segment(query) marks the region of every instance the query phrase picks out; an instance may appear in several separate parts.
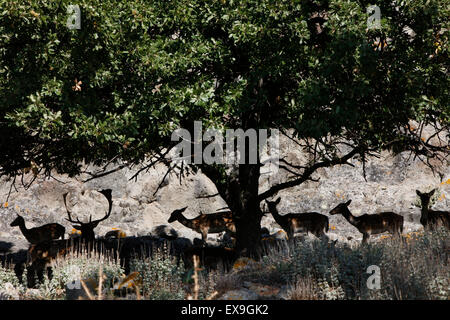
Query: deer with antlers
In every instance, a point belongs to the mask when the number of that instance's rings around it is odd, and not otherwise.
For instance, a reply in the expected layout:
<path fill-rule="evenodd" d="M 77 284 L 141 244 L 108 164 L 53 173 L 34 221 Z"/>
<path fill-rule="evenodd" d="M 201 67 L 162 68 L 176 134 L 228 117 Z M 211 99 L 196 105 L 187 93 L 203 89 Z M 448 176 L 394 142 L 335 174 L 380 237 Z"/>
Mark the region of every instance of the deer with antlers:
<path fill-rule="evenodd" d="M 70 210 L 68 209 L 66 200 L 68 193 L 66 193 L 63 195 L 65 207 L 68 215 L 68 220 L 66 217 L 66 220 L 73 224 L 73 228 L 81 231 L 81 239 L 86 241 L 90 241 L 95 240 L 95 235 L 94 230 L 98 225 L 101 222 L 107 219 L 110 215 L 112 208 L 112 189 L 106 189 L 98 191 L 103 194 L 106 198 L 108 202 L 109 206 L 108 211 L 104 217 L 100 219 L 92 221 L 92 214 L 90 217 L 88 222 L 82 222 L 78 219 L 75 221 L 72 219 Z"/>
<path fill-rule="evenodd" d="M 299 232 L 309 232 L 313 234 L 317 237 L 325 236 L 325 232 L 328 232 L 329 228 L 329 221 L 327 216 L 320 214 L 316 212 L 300 213 L 290 213 L 282 215 L 278 213 L 277 205 L 281 202 L 281 197 L 278 197 L 275 201 L 271 201 L 265 200 L 268 208 L 274 219 L 282 228 L 287 234 L 289 239 L 292 239 L 294 233 Z"/>
<path fill-rule="evenodd" d="M 186 218 L 182 213 L 188 208 L 184 206 L 184 208 L 176 210 L 172 212 L 168 221 L 170 223 L 175 221 L 179 222 L 185 226 L 199 233 L 201 233 L 203 242 L 207 240 L 208 233 L 219 233 L 224 231 L 233 234 L 236 232 L 236 228 L 232 218 L 232 212 L 227 212 L 210 214 L 206 214 L 200 213 L 200 215 L 195 218 L 191 219 Z"/>
<path fill-rule="evenodd" d="M 28 229 L 26 228 L 25 221 L 23 217 L 17 214 L 17 218 L 10 224 L 11 227 L 18 226 L 24 236 L 30 244 L 36 244 L 61 238 L 64 239 L 65 227 L 57 223 L 52 223 L 48 224 L 38 227 Z"/>
<path fill-rule="evenodd" d="M 421 201 L 421 215 L 420 222 L 424 227 L 424 228 L 428 230 L 432 230 L 442 226 L 450 230 L 450 213 L 447 211 L 437 211 L 429 209 L 431 198 L 435 194 L 436 189 L 435 189 L 427 193 L 423 193 L 418 190 L 415 190 Z"/>
<path fill-rule="evenodd" d="M 383 212 L 370 215 L 366 214 L 359 216 L 353 216 L 348 207 L 351 203 L 351 199 L 346 202 L 338 205 L 330 211 L 330 215 L 341 214 L 347 221 L 358 229 L 363 235 L 362 243 L 366 243 L 372 234 L 379 234 L 384 232 L 388 232 L 395 236 L 401 237 L 399 236 L 403 231 L 403 223 L 404 219 L 403 216 L 390 212 Z"/>
<path fill-rule="evenodd" d="M 28 251 L 31 259 L 29 283 L 30 286 L 34 286 L 34 274 L 36 274 L 38 279 L 42 282 L 45 269 L 47 273 L 50 279 L 51 277 L 51 268 L 48 267 L 52 260 L 58 257 L 63 256 L 71 252 L 80 252 L 80 250 L 88 249 L 88 251 L 95 250 L 99 251 L 105 249 L 100 242 L 94 244 L 95 236 L 94 230 L 100 222 L 106 220 L 110 215 L 112 208 L 112 189 L 107 189 L 98 191 L 101 193 L 107 198 L 109 206 L 107 213 L 103 218 L 92 221 L 92 217 L 90 215 L 89 222 L 83 222 L 78 219 L 74 220 L 72 219 L 71 212 L 67 205 L 67 193 L 63 194 L 64 203 L 68 216 L 66 220 L 73 224 L 74 229 L 81 230 L 81 242 L 76 239 L 46 241 L 31 245 Z M 83 245 L 82 241 L 86 241 Z M 89 243 L 89 246 L 84 246 Z"/>

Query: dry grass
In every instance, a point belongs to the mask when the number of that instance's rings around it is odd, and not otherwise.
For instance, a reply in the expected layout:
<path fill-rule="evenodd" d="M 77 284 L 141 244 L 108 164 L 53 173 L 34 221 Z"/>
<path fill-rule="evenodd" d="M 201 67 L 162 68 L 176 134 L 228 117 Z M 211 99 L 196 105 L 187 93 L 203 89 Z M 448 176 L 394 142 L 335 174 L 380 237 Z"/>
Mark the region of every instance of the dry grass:
<path fill-rule="evenodd" d="M 317 284 L 317 282 L 310 277 L 304 278 L 299 278 L 296 283 L 290 286 L 287 293 L 287 299 L 292 300 L 320 300 L 320 290 Z"/>
<path fill-rule="evenodd" d="M 232 269 L 226 272 L 223 268 L 218 270 L 207 270 L 201 266 L 197 256 L 194 260 L 194 266 L 191 270 L 180 265 L 169 255 L 157 252 L 151 259 L 135 260 L 136 270 L 127 276 L 120 272 L 120 267 L 113 258 L 100 254 L 70 254 L 53 260 L 54 279 L 45 283 L 40 289 L 39 299 L 64 299 L 64 284 L 71 280 L 71 266 L 78 266 L 83 272 L 82 285 L 86 289 L 85 298 L 92 299 L 215 299 L 230 291 L 238 290 L 244 287 L 252 289 L 267 285 L 284 292 L 282 297 L 294 300 L 345 299 L 450 299 L 449 238 L 450 233 L 446 230 L 407 234 L 401 239 L 387 238 L 373 243 L 352 247 L 342 243 L 331 245 L 326 241 L 315 240 L 311 241 L 283 242 L 281 245 L 272 247 L 260 261 L 245 259 L 238 259 Z M 381 273 L 381 290 L 368 290 L 366 283 L 369 276 L 366 270 L 371 265 L 379 266 Z M 117 297 L 111 293 L 117 288 L 126 288 L 125 296 Z M 4 282 L 10 281 L 8 274 L 4 271 Z M 276 293 L 270 298 L 279 298 Z"/>

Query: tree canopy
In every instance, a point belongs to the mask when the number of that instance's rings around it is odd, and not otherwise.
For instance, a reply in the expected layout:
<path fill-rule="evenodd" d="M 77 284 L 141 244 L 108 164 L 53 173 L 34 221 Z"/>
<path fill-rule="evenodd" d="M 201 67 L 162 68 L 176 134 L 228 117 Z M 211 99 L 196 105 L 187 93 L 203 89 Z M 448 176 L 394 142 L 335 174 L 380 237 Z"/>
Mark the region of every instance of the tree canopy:
<path fill-rule="evenodd" d="M 138 1 L 86 0 L 77 2 L 81 10 L 81 29 L 72 29 L 67 27 L 69 1 L 28 1 L 2 0 L 0 7 L 0 174 L 12 177 L 22 174 L 28 167 L 48 176 L 52 170 L 73 175 L 80 174 L 81 162 L 101 165 L 117 160 L 128 166 L 141 163 L 155 156 L 164 162 L 163 151 L 173 145 L 171 134 L 176 128 L 191 128 L 194 121 L 202 121 L 204 128 L 279 128 L 283 133 L 292 129 L 302 148 L 314 155 L 313 161 L 304 167 L 283 163 L 284 168 L 297 169 L 298 175 L 293 179 L 276 185 L 261 194 L 258 189 L 259 166 L 239 165 L 236 175 L 229 175 L 221 165 L 199 165 L 203 172 L 215 182 L 221 195 L 244 225 L 256 228 L 259 221 L 252 211 L 259 211 L 259 202 L 281 190 L 305 182 L 320 167 L 342 164 L 356 154 L 364 156 L 387 148 L 395 152 L 410 151 L 427 159 L 435 157 L 443 160 L 449 155 L 448 140 L 450 118 L 449 95 L 450 83 L 448 37 L 449 8 L 446 0 L 388 1 L 313 0 L 280 0 L 206 1 L 198 0 Z M 381 13 L 381 29 L 368 28 L 368 5 L 378 5 Z M 421 129 L 429 124 L 435 128 L 440 143 L 422 139 Z M 350 151 L 342 156 L 340 146 L 345 146 Z"/>

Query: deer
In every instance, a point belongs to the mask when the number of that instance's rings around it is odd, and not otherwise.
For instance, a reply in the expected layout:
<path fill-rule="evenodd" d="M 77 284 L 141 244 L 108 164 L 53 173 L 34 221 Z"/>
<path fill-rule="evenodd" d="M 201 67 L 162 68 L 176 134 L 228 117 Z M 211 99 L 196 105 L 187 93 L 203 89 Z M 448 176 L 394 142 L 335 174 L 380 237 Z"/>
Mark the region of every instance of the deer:
<path fill-rule="evenodd" d="M 427 193 L 423 193 L 418 190 L 415 190 L 421 201 L 421 215 L 420 222 L 424 227 L 424 229 L 429 230 L 433 230 L 441 226 L 446 227 L 444 228 L 450 229 L 450 212 L 446 211 L 440 211 L 430 210 L 429 208 L 431 197 L 435 194 L 436 189 L 435 189 Z"/>
<path fill-rule="evenodd" d="M 384 232 L 388 232 L 395 236 L 399 237 L 403 231 L 403 225 L 404 217 L 392 212 L 383 212 L 376 214 L 364 214 L 360 216 L 353 216 L 348 208 L 352 200 L 348 200 L 347 202 L 341 203 L 329 212 L 332 215 L 341 214 L 347 221 L 358 229 L 363 235 L 362 243 L 367 243 L 367 242 L 371 234 L 379 234 Z"/>
<path fill-rule="evenodd" d="M 236 234 L 236 229 L 235 224 L 233 220 L 231 212 L 225 212 L 210 214 L 206 214 L 200 213 L 200 215 L 195 218 L 191 219 L 186 218 L 182 213 L 188 208 L 186 207 L 180 209 L 174 210 L 169 217 L 168 222 L 171 223 L 175 221 L 179 222 L 185 226 L 201 234 L 202 236 L 202 240 L 204 243 L 206 242 L 208 233 L 220 233 L 224 231 L 232 234 Z"/>
<path fill-rule="evenodd" d="M 325 236 L 325 232 L 328 232 L 329 228 L 329 220 L 327 216 L 321 214 L 316 212 L 298 213 L 288 213 L 283 215 L 279 214 L 277 207 L 281 200 L 281 197 L 278 197 L 275 201 L 271 201 L 265 200 L 268 208 L 274 219 L 282 228 L 286 232 L 289 240 L 293 238 L 294 233 L 299 232 L 309 232 L 313 234 L 319 238 Z"/>
<path fill-rule="evenodd" d="M 61 238 L 64 239 L 65 227 L 57 223 L 53 223 L 42 225 L 43 226 L 28 229 L 26 228 L 25 221 L 23 217 L 17 214 L 17 218 L 9 225 L 12 227 L 19 226 L 22 233 L 26 239 L 30 244 L 37 244 L 48 241 Z"/>
<path fill-rule="evenodd" d="M 100 219 L 92 221 L 92 215 L 90 215 L 89 222 L 82 222 L 78 219 L 75 221 L 72 219 L 70 210 L 68 209 L 66 200 L 68 193 L 63 194 L 64 203 L 68 216 L 69 217 L 65 219 L 71 223 L 74 228 L 81 231 L 81 239 L 87 241 L 91 241 L 95 240 L 95 235 L 94 230 L 98 225 L 101 222 L 107 219 L 110 215 L 112 208 L 112 189 L 107 189 L 98 191 L 105 196 L 108 201 L 109 206 L 108 211 L 104 217 Z"/>

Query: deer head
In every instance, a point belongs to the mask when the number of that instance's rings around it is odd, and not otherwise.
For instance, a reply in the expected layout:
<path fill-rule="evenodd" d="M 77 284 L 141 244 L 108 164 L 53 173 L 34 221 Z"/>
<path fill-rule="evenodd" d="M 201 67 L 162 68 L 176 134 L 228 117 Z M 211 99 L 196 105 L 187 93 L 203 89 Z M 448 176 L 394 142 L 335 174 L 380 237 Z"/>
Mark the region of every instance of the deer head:
<path fill-rule="evenodd" d="M 95 235 L 94 230 L 98 225 L 102 221 L 106 220 L 109 216 L 111 212 L 112 208 L 112 189 L 106 189 L 98 191 L 103 194 L 107 198 L 109 205 L 108 211 L 104 217 L 100 219 L 92 221 L 92 217 L 90 214 L 89 222 L 81 222 L 78 218 L 75 222 L 71 217 L 71 213 L 67 206 L 66 199 L 68 193 L 63 194 L 65 207 L 68 215 L 68 220 L 66 217 L 66 220 L 73 224 L 73 228 L 81 231 L 81 238 L 85 240 L 95 240 Z"/>
<path fill-rule="evenodd" d="M 281 199 L 281 197 L 279 197 L 274 201 L 265 200 L 266 203 L 270 212 L 277 212 L 276 206 L 280 203 Z"/>
<path fill-rule="evenodd" d="M 16 226 L 20 226 L 20 225 L 25 223 L 24 218 L 19 215 L 17 215 L 17 217 L 13 222 L 12 221 L 10 225 L 11 227 Z"/>
<path fill-rule="evenodd" d="M 188 207 L 185 207 L 180 209 L 174 210 L 171 214 L 171 215 L 168 220 L 169 223 L 173 222 L 178 220 L 181 215 L 187 208 Z"/>
<path fill-rule="evenodd" d="M 331 215 L 342 214 L 347 209 L 351 202 L 351 200 L 346 201 L 348 202 L 342 203 L 341 203 L 338 205 L 328 213 Z"/>
<path fill-rule="evenodd" d="M 421 201 L 422 207 L 428 208 L 429 205 L 431 201 L 431 199 L 435 192 L 437 190 L 435 189 L 427 193 L 423 193 L 418 190 L 416 190 L 416 192 L 419 197 Z"/>

